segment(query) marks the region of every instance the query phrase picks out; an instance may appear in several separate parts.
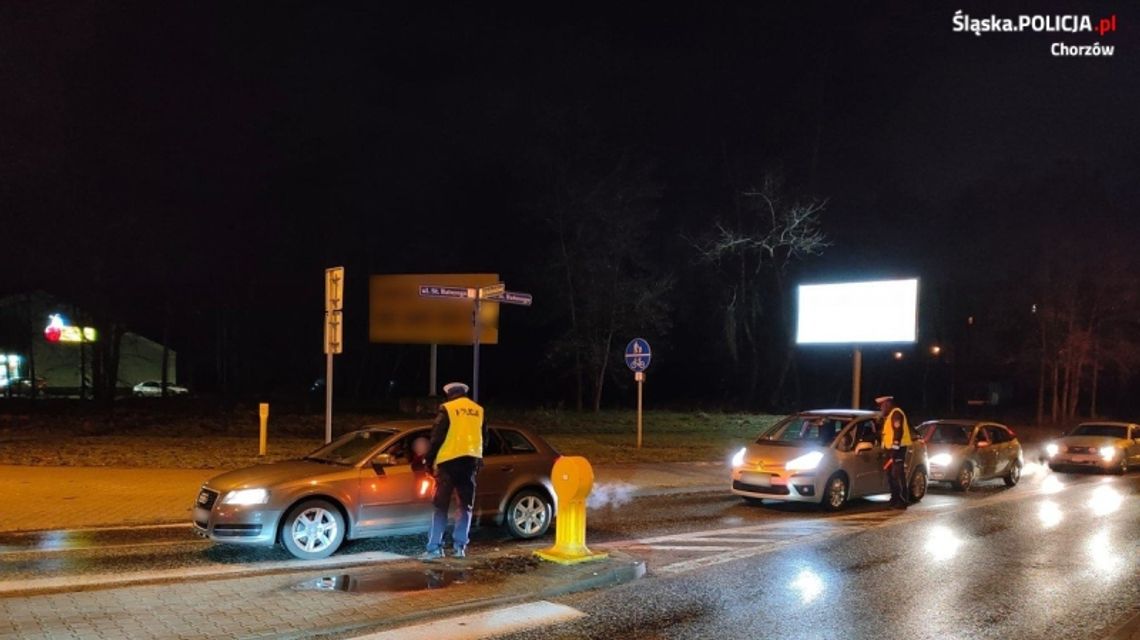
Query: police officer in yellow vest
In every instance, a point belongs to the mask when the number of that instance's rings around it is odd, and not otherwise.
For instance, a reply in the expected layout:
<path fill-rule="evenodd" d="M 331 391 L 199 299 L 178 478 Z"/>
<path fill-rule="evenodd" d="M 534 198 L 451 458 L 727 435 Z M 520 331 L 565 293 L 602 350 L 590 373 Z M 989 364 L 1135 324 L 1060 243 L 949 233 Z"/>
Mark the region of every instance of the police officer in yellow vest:
<path fill-rule="evenodd" d="M 452 382 L 443 387 L 447 400 L 441 404 L 432 429 L 430 449 L 426 457 L 427 467 L 435 473 L 436 486 L 433 498 L 434 511 L 426 552 L 420 556 L 420 560 L 429 561 L 443 558 L 442 539 L 453 494 L 458 494 L 459 510 L 453 531 L 454 557 L 465 558 L 475 497 L 476 475 L 481 467 L 486 433 L 484 409 L 466 396 L 470 388 L 464 383 Z"/>
<path fill-rule="evenodd" d="M 909 503 L 909 494 L 906 479 L 905 461 L 908 448 L 912 443 L 910 428 L 905 413 L 895 405 L 893 396 L 882 396 L 875 399 L 882 415 L 881 422 L 882 447 L 887 455 L 884 467 L 891 493 L 890 507 L 906 510 Z"/>

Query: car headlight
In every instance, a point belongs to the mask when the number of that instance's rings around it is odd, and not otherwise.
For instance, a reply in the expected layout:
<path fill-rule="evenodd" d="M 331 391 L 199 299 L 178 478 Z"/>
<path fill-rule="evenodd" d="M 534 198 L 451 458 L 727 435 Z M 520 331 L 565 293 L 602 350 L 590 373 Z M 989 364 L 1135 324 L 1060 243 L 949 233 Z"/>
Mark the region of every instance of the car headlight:
<path fill-rule="evenodd" d="M 1112 460 L 1115 456 L 1117 451 L 1115 447 L 1111 446 L 1105 446 L 1100 448 L 1099 452 L 1103 460 L 1108 461 Z"/>
<path fill-rule="evenodd" d="M 824 455 L 820 452 L 811 452 L 794 459 L 788 462 L 784 467 L 789 471 L 804 471 L 813 470 L 817 468 Z"/>
<path fill-rule="evenodd" d="M 248 505 L 265 504 L 268 500 L 268 490 L 261 488 L 236 490 L 228 492 L 222 502 L 223 504 L 232 505 Z"/>
<path fill-rule="evenodd" d="M 1045 448 L 1047 455 L 1051 457 L 1055 456 L 1059 451 L 1059 446 L 1055 443 L 1048 443 Z"/>
<path fill-rule="evenodd" d="M 952 462 L 952 456 L 948 453 L 942 453 L 931 456 L 929 459 L 929 463 L 933 466 L 943 466 L 941 467 L 949 466 Z"/>
<path fill-rule="evenodd" d="M 746 453 L 746 448 L 742 448 L 734 454 L 731 460 L 732 467 L 736 468 L 742 466 L 744 462 L 744 458 Z"/>

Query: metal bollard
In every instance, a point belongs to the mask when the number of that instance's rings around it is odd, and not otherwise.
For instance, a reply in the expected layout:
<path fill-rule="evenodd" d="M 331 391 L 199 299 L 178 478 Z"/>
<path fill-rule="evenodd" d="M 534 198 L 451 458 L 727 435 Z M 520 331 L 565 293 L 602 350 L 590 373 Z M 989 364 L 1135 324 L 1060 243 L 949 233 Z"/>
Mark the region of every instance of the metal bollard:
<path fill-rule="evenodd" d="M 608 554 L 603 552 L 591 552 L 586 545 L 586 500 L 592 489 L 594 477 L 590 464 L 583 456 L 560 457 L 555 463 L 552 472 L 552 481 L 558 500 L 555 543 L 552 547 L 534 552 L 536 556 L 542 559 L 561 564 L 572 564 L 607 558 Z"/>
<path fill-rule="evenodd" d="M 259 406 L 260 428 L 259 451 L 259 456 L 265 456 L 267 452 L 267 423 L 269 412 L 269 403 L 260 403 Z"/>

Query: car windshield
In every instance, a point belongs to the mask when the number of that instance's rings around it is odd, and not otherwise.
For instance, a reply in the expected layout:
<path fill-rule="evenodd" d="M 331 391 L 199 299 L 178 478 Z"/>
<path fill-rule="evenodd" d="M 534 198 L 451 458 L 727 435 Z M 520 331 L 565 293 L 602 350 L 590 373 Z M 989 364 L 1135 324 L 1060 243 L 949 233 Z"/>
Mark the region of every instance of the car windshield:
<path fill-rule="evenodd" d="M 841 419 L 823 416 L 806 416 L 800 415 L 787 418 L 759 435 L 756 443 L 806 443 L 825 446 L 830 445 L 847 422 Z"/>
<path fill-rule="evenodd" d="M 1120 425 L 1096 424 L 1086 424 L 1077 426 L 1070 435 L 1079 436 L 1098 436 L 1125 439 L 1127 436 L 1127 427 Z"/>
<path fill-rule="evenodd" d="M 969 444 L 970 434 L 970 429 L 964 425 L 944 423 L 932 423 L 925 426 L 923 432 L 924 440 L 932 444 L 942 444 L 965 445 Z"/>
<path fill-rule="evenodd" d="M 305 456 L 304 460 L 309 460 L 336 464 L 351 465 L 357 462 L 379 444 L 397 432 L 393 430 L 382 430 L 370 429 L 350 433 L 343 436 Z"/>

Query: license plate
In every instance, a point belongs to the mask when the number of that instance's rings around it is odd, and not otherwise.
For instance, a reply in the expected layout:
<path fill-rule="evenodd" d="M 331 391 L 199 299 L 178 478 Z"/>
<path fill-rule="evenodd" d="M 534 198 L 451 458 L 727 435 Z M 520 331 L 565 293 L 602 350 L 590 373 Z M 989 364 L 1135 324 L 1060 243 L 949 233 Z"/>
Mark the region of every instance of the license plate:
<path fill-rule="evenodd" d="M 787 484 L 787 479 L 780 477 L 772 477 L 770 482 L 774 485 L 780 485 L 782 486 Z"/>
<path fill-rule="evenodd" d="M 771 476 L 764 474 L 755 474 L 745 473 L 742 477 L 742 481 L 747 484 L 764 487 L 771 486 Z"/>

